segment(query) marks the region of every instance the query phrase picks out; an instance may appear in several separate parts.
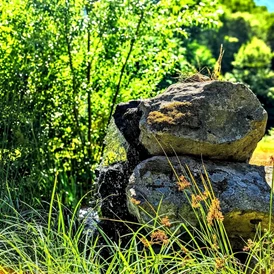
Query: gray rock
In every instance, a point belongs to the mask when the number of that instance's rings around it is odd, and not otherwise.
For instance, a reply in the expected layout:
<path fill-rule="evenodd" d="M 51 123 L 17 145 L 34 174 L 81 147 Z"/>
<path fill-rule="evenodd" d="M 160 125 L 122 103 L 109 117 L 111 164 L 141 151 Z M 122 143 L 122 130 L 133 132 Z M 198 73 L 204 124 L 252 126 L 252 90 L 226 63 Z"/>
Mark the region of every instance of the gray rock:
<path fill-rule="evenodd" d="M 234 84 L 230 82 L 210 81 L 208 82 L 180 83 L 170 86 L 163 94 L 148 100 L 142 101 L 138 108 L 142 114 L 139 124 L 140 131 L 139 141 L 151 155 L 164 155 L 163 149 L 169 155 L 174 155 L 175 150 L 177 155 L 182 155 L 186 154 L 199 156 L 201 155 L 205 158 L 240 161 L 244 162 L 249 160 L 258 142 L 264 136 L 267 119 L 267 114 L 256 97 L 251 90 L 242 84 Z M 162 148 L 156 140 L 156 139 L 161 143 Z"/>
<path fill-rule="evenodd" d="M 140 163 L 134 170 L 131 176 L 126 190 L 128 199 L 128 210 L 137 218 L 140 223 L 149 223 L 155 216 L 156 210 L 161 217 L 168 215 L 170 222 L 190 224 L 194 226 L 198 226 L 198 220 L 189 201 L 191 200 L 191 196 L 194 192 L 192 187 L 189 187 L 184 190 L 179 190 L 177 184 L 179 176 L 183 175 L 192 185 L 194 185 L 189 172 L 187 170 L 189 169 L 199 188 L 202 192 L 206 190 L 201 178 L 201 173 L 210 190 L 207 174 L 213 190 L 220 203 L 221 211 L 224 217 L 224 224 L 235 248 L 239 239 L 253 238 L 256 225 L 261 222 L 261 228 L 267 228 L 268 224 L 270 200 L 270 188 L 265 179 L 265 172 L 264 167 L 254 166 L 244 163 L 238 163 L 215 161 L 208 160 L 203 162 L 193 157 L 170 157 L 168 162 L 167 158 L 163 156 L 155 156 Z M 205 201 L 200 204 L 205 208 Z M 205 200 L 210 204 L 210 199 Z"/>
<path fill-rule="evenodd" d="M 272 182 L 274 173 L 273 175 L 273 166 L 266 166 L 264 167 L 266 175 L 266 180 L 270 187 L 272 187 Z"/>

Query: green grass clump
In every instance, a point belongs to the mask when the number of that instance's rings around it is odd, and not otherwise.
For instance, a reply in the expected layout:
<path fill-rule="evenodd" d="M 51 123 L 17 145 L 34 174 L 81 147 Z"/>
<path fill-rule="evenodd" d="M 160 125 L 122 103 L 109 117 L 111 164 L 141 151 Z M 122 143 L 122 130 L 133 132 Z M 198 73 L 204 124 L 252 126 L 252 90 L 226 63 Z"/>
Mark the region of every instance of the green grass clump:
<path fill-rule="evenodd" d="M 51 274 L 88 273 L 125 273 L 129 274 L 142 273 L 156 274 L 165 273 L 225 273 L 245 274 L 252 273 L 274 273 L 274 233 L 269 230 L 262 231 L 259 225 L 254 239 L 249 239 L 243 246 L 243 250 L 233 251 L 223 223 L 223 219 L 218 202 L 212 191 L 208 177 L 202 178 L 204 185 L 205 193 L 198 189 L 191 173 L 189 178 L 182 176 L 178 177 L 178 187 L 182 191 L 188 187 L 193 187 L 193 195 L 189 201 L 198 219 L 199 227 L 194 227 L 189 224 L 172 223 L 167 216 L 158 214 L 160 206 L 154 210 L 155 214 L 149 223 L 140 225 L 138 229 L 127 235 L 122 235 L 118 241 L 113 241 L 98 227 L 97 232 L 92 235 L 85 233 L 85 221 L 79 221 L 77 217 L 80 201 L 75 211 L 68 214 L 66 210 L 55 193 L 57 181 L 56 179 L 48 213 L 30 207 L 28 211 L 21 213 L 6 202 L 2 201 L 2 206 L 10 207 L 9 216 L 2 216 L 0 223 L 0 273 L 44 273 Z M 125 242 L 125 238 L 131 239 Z"/>

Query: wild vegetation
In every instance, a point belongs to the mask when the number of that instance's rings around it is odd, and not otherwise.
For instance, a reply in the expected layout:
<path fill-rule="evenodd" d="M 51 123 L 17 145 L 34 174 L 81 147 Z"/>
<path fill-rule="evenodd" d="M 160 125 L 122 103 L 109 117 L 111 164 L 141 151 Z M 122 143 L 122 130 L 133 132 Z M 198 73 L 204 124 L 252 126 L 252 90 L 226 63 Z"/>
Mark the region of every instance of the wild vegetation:
<path fill-rule="evenodd" d="M 224 12 L 220 17 L 221 22 L 218 28 L 205 29 L 194 26 L 190 32 L 189 38 L 185 42 L 187 56 L 187 60 L 196 68 L 204 73 L 207 73 L 206 67 L 212 68 L 219 54 L 220 45 L 223 44 L 224 52 L 222 59 L 222 72 L 223 78 L 227 80 L 243 82 L 249 85 L 269 113 L 268 128 L 274 127 L 274 92 L 273 88 L 274 82 L 274 60 L 273 62 L 274 40 L 273 32 L 274 28 L 274 13 L 269 13 L 265 7 L 261 7 L 256 6 L 253 0 L 244 1 L 238 0 L 220 0 Z"/>
<path fill-rule="evenodd" d="M 18 0 L 14 2 L 8 1 L 1 1 L 0 50 L 0 101 L 1 107 L 0 122 L 1 166 L 0 170 L 1 186 L 1 198 L 11 194 L 13 200 L 24 201 L 34 205 L 37 201 L 50 199 L 55 174 L 58 170 L 58 183 L 57 191 L 65 204 L 73 207 L 82 196 L 92 188 L 96 168 L 100 162 L 105 149 L 104 138 L 116 104 L 131 99 L 148 97 L 157 94 L 170 84 L 179 80 L 182 75 L 207 67 L 209 71 L 214 71 L 214 65 L 219 54 L 220 45 L 224 44 L 222 71 L 225 79 L 234 79 L 248 83 L 262 101 L 269 113 L 269 126 L 272 126 L 273 96 L 272 37 L 273 15 L 268 13 L 264 8 L 255 6 L 252 1 L 239 3 L 237 14 L 234 2 L 190 1 L 131 1 L 122 0 L 86 1 L 81 0 L 55 1 Z M 247 29 L 238 34 L 237 23 L 243 21 Z M 259 24 L 257 17 L 259 13 L 261 20 L 267 24 Z"/>
<path fill-rule="evenodd" d="M 274 273 L 273 232 L 269 228 L 264 230 L 258 225 L 253 239 L 243 241 L 242 251 L 233 249 L 223 223 L 224 218 L 220 207 L 220 203 L 214 194 L 207 176 L 203 177 L 204 190 L 203 193 L 198 187 L 190 172 L 187 176 L 177 176 L 177 186 L 179 191 L 191 191 L 191 196 L 186 194 L 198 221 L 199 227 L 193 227 L 187 223 L 172 223 L 167 216 L 162 216 L 158 214 L 161 205 L 155 210 L 150 222 L 144 225 L 139 225 L 139 229 L 121 237 L 120 241 L 113 241 L 101 230 L 98 224 L 96 232 L 85 230 L 85 219 L 82 223 L 76 220 L 76 210 L 69 221 L 63 213 L 64 208 L 56 191 L 56 179 L 48 214 L 31 208 L 23 214 L 10 207 L 15 216 L 0 220 L 2 228 L 0 236 L 0 273 L 67 273 L 175 273 L 233 273 L 237 274 L 256 273 Z M 269 225 L 273 219 L 270 213 Z M 128 242 L 122 239 L 127 236 Z M 272 201 L 269 208 L 271 213 Z M 139 201 L 135 200 L 137 206 Z"/>
<path fill-rule="evenodd" d="M 207 213 L 212 203 L 212 199 L 203 207 L 193 210 L 202 210 L 201 231 L 185 229 L 191 241 L 185 242 L 172 230 L 165 216 L 155 216 L 155 224 L 147 224 L 151 232 L 142 227 L 136 232 L 132 232 L 131 239 L 125 247 L 113 242 L 100 230 L 90 238 L 83 233 L 84 224 L 76 218 L 79 207 L 92 201 L 95 172 L 106 149 L 105 138 L 116 104 L 130 99 L 145 98 L 158 94 L 170 84 L 178 81 L 184 75 L 190 75 L 198 71 L 204 74 L 213 70 L 219 56 L 220 44 L 224 45 L 222 68 L 222 79 L 246 82 L 260 99 L 269 114 L 268 128 L 274 127 L 274 58 L 274 16 L 261 7 L 256 7 L 252 1 L 164 0 L 1 0 L 0 5 L 0 210 L 0 273 L 114 273 L 149 273 L 163 273 L 168 268 L 171 273 L 249 273 L 252 264 L 257 264 L 254 271 L 272 271 L 273 243 L 271 231 L 262 234 L 259 227 L 255 238 L 246 243 L 246 261 L 244 266 L 231 249 L 221 219 L 212 225 L 207 221 Z M 266 159 L 274 154 L 273 130 L 262 140 L 253 156 L 253 163 L 270 163 Z M 104 258 L 105 251 L 110 255 Z"/>
<path fill-rule="evenodd" d="M 94 171 L 100 160 L 105 148 L 104 139 L 115 105 L 119 102 L 135 98 L 143 98 L 157 94 L 161 89 L 158 85 L 167 73 L 179 68 L 183 70 L 187 63 L 182 45 L 188 34 L 188 28 L 194 25 L 212 26 L 217 24 L 218 14 L 217 4 L 211 1 L 205 1 L 200 5 L 191 1 L 111 0 L 95 1 L 73 0 L 64 1 L 56 0 L 20 0 L 16 1 L 1 1 L 0 63 L 1 145 L 1 161 L 0 176 L 3 180 L 1 194 L 3 198 L 6 194 L 6 184 L 10 186 L 10 195 L 35 205 L 35 199 L 49 200 L 56 171 L 58 171 L 58 190 L 64 203 L 73 207 L 84 194 L 91 189 L 94 178 Z"/>

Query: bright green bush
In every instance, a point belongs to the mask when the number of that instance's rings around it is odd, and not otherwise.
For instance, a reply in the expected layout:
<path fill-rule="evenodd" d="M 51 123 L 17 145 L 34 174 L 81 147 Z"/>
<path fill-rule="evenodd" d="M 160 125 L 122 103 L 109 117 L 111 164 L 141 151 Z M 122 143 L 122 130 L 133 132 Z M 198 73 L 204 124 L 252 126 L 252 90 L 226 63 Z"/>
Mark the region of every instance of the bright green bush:
<path fill-rule="evenodd" d="M 54 173 L 58 170 L 61 183 L 58 188 L 64 202 L 72 204 L 87 191 L 91 189 L 95 168 L 100 161 L 105 146 L 103 142 L 111 116 L 117 103 L 135 98 L 144 98 L 160 92 L 158 83 L 181 62 L 186 63 L 184 53 L 181 48 L 189 27 L 195 25 L 209 25 L 214 23 L 217 18 L 217 14 L 214 9 L 215 2 L 207 0 L 197 5 L 192 1 L 174 0 L 170 1 L 132 0 L 70 0 L 66 1 L 54 0 L 19 0 L 15 2 L 5 0 L 0 3 L 0 117 L 0 147 L 1 151 L 0 178 L 3 190 L 6 182 L 21 200 L 36 198 L 48 199 L 52 188 Z"/>
<path fill-rule="evenodd" d="M 253 37 L 251 41 L 248 43 L 243 45 L 235 56 L 235 60 L 232 64 L 236 70 L 261 69 L 269 69 L 271 64 L 271 59 L 273 55 L 269 46 L 265 45 L 267 44 L 262 40 L 257 38 L 258 37 Z"/>
<path fill-rule="evenodd" d="M 183 273 L 220 273 L 225 274 L 270 273 L 274 270 L 273 233 L 270 229 L 263 231 L 258 224 L 254 239 L 248 239 L 243 245 L 243 250 L 236 251 L 231 249 L 229 238 L 224 227 L 221 209 L 213 192 L 207 174 L 202 179 L 205 191 L 201 192 L 190 173 L 180 185 L 180 191 L 184 191 L 188 188 L 186 193 L 191 194 L 190 202 L 200 227 L 194 227 L 186 223 L 171 223 L 167 216 L 158 215 L 160 205 L 154 209 L 155 215 L 151 216 L 151 222 L 140 226 L 136 231 L 132 231 L 129 235 L 122 235 L 117 241 L 109 239 L 106 232 L 100 230 L 100 223 L 97 233 L 89 236 L 85 231 L 85 220 L 78 222 L 77 217 L 78 204 L 69 221 L 65 213 L 67 209 L 61 204 L 59 196 L 55 194 L 57 183 L 56 179 L 48 213 L 29 207 L 27 211 L 19 211 L 4 201 L 0 201 L 0 206 L 10 207 L 11 212 L 0 221 L 0 271 L 12 269 L 18 273 L 46 273 L 51 274 L 60 273 L 64 274 L 99 273 L 117 274 L 124 273 L 170 273 L 174 274 Z M 238 260 L 241 255 L 244 259 Z"/>

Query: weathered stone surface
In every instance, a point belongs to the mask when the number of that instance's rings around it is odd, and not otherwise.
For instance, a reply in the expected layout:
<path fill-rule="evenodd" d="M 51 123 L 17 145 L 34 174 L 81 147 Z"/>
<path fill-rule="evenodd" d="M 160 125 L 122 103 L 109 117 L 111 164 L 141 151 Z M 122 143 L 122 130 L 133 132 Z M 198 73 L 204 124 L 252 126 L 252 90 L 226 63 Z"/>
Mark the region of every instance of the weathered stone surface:
<path fill-rule="evenodd" d="M 274 179 L 273 176 L 273 166 L 266 166 L 264 167 L 266 175 L 266 180 L 270 187 L 272 186 L 272 180 Z"/>
<path fill-rule="evenodd" d="M 234 245 L 241 237 L 245 239 L 254 237 L 255 227 L 259 222 L 263 228 L 267 228 L 268 224 L 270 197 L 270 188 L 265 179 L 265 172 L 264 167 L 254 166 L 244 163 L 237 163 L 217 161 L 213 162 L 209 160 L 205 161 L 203 166 L 201 160 L 190 157 L 170 157 L 170 162 L 170 164 L 164 156 L 155 156 L 140 163 L 134 170 L 130 178 L 127 189 L 128 205 L 129 211 L 138 218 L 139 222 L 146 223 L 151 221 L 151 216 L 155 216 L 155 212 L 152 208 L 156 209 L 161 204 L 158 212 L 160 216 L 168 216 L 172 222 L 178 222 L 189 223 L 197 227 L 198 222 L 193 210 L 188 200 L 193 192 L 190 187 L 179 191 L 176 177 L 172 168 L 171 163 L 178 176 L 183 175 L 191 182 L 186 171 L 183 167 L 188 167 L 195 179 L 201 191 L 205 191 L 200 175 L 202 174 L 206 179 L 205 170 L 206 170 L 216 197 L 220 200 L 221 211 L 224 216 L 224 224 L 227 230 L 229 237 L 234 240 Z M 136 201 L 140 201 L 140 204 L 136 205 Z M 151 215 L 146 214 L 144 210 Z"/>
<path fill-rule="evenodd" d="M 187 154 L 200 156 L 201 154 L 205 158 L 241 161 L 247 161 L 251 156 L 258 142 L 264 136 L 267 119 L 267 114 L 252 91 L 242 84 L 234 84 L 230 82 L 210 81 L 209 82 L 179 83 L 171 86 L 162 94 L 154 98 L 142 101 L 139 106 L 138 109 L 142 114 L 139 124 L 140 131 L 139 141 L 147 150 L 152 155 L 163 155 L 163 149 L 170 155 L 174 155 L 175 150 L 177 155 Z M 163 148 L 157 142 L 155 138 L 162 144 Z"/>

